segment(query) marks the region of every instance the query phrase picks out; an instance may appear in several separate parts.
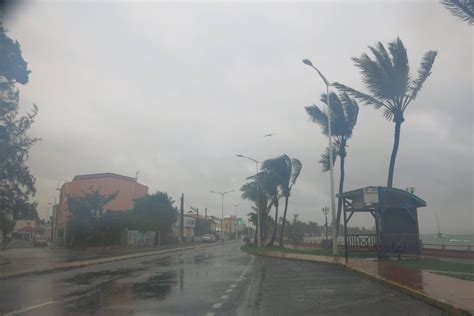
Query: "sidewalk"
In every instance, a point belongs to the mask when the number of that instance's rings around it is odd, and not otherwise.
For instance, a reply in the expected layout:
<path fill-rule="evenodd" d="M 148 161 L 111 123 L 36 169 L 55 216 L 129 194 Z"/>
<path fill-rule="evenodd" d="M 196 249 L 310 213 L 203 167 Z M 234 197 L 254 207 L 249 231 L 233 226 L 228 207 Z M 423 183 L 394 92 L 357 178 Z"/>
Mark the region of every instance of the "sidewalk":
<path fill-rule="evenodd" d="M 365 275 L 394 287 L 418 298 L 428 303 L 439 307 L 453 315 L 474 314 L 474 282 L 458 279 L 436 274 L 421 270 L 398 266 L 390 263 L 373 260 L 358 259 L 350 258 L 348 264 L 345 263 L 345 259 L 340 257 L 335 257 L 301 254 L 278 252 L 280 251 L 271 251 L 264 254 L 274 257 L 301 260 L 322 262 L 338 264 L 344 266 L 349 269 Z"/>
<path fill-rule="evenodd" d="M 80 267 L 145 256 L 199 247 L 202 247 L 201 243 L 190 243 L 183 245 L 176 244 L 147 248 L 127 248 L 108 250 L 99 248 L 83 250 L 77 249 L 65 249 L 61 248 L 57 249 L 45 248 L 13 249 L 9 249 L 5 251 L 0 251 L 0 279 L 3 279 L 27 275 L 45 273 L 62 270 L 72 269 Z"/>

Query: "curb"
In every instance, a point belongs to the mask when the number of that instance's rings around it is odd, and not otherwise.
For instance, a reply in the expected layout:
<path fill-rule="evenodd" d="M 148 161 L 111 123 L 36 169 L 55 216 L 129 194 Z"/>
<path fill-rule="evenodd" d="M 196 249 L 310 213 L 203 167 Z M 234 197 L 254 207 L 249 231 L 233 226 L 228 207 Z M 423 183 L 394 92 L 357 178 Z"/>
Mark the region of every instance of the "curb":
<path fill-rule="evenodd" d="M 197 245 L 196 246 L 180 247 L 171 249 L 159 250 L 150 252 L 138 253 L 129 255 L 125 255 L 110 257 L 75 263 L 57 267 L 26 271 L 14 273 L 5 273 L 0 276 L 0 280 L 10 279 L 27 276 L 35 275 L 39 275 L 51 273 L 76 269 L 84 267 L 108 263 L 150 256 L 155 255 L 175 252 L 179 251 L 199 248 L 203 248 L 215 245 L 215 244 Z"/>
<path fill-rule="evenodd" d="M 255 255 L 267 257 L 300 261 L 315 262 L 327 264 L 335 264 L 357 273 L 380 283 L 391 287 L 402 292 L 422 301 L 430 305 L 432 305 L 445 311 L 451 315 L 473 315 L 473 313 L 460 307 L 455 304 L 448 301 L 435 298 L 428 295 L 427 294 L 390 280 L 353 268 L 341 262 L 327 261 L 305 258 L 300 258 L 293 256 L 289 253 L 270 252 L 266 253 L 256 253 L 242 249 L 242 251 Z"/>

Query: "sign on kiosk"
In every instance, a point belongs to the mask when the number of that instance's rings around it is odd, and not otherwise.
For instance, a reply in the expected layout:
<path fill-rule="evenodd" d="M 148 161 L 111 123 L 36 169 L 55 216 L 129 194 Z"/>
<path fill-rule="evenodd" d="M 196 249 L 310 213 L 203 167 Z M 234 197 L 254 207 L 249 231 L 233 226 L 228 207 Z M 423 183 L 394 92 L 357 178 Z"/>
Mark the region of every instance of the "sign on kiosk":
<path fill-rule="evenodd" d="M 375 204 L 379 202 L 378 193 L 378 188 L 372 188 L 368 187 L 370 188 L 364 188 L 364 202 L 366 205 L 369 204 Z"/>

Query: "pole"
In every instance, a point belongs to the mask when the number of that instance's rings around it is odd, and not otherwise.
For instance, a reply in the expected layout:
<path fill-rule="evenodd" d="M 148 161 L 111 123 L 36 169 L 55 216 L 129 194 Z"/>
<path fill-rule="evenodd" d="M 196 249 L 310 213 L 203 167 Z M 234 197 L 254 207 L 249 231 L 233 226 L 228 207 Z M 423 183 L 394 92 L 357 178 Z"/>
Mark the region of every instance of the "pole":
<path fill-rule="evenodd" d="M 199 225 L 199 208 L 196 208 L 196 214 L 197 212 L 196 221 L 196 228 L 200 227 L 199 226 L 198 223 Z M 199 233 L 201 233 L 200 230 Z M 196 230 L 195 233 L 196 235 Z"/>
<path fill-rule="evenodd" d="M 259 193 L 259 172 L 258 161 L 256 161 L 256 178 L 257 184 L 256 182 L 257 200 L 257 232 L 258 230 L 257 237 L 257 247 L 261 247 L 261 233 L 260 216 L 260 212 Z"/>
<path fill-rule="evenodd" d="M 328 117 L 329 147 L 330 169 L 331 202 L 332 224 L 333 251 L 333 255 L 337 255 L 337 238 L 335 206 L 334 178 L 333 169 L 333 158 L 332 141 L 331 118 L 330 100 L 329 91 L 329 85 L 326 83 L 327 104 L 328 108 Z"/>
<path fill-rule="evenodd" d="M 223 242 L 223 217 L 224 201 L 224 194 L 221 194 L 221 229 L 220 234 L 221 242 Z"/>
<path fill-rule="evenodd" d="M 180 240 L 182 244 L 184 241 L 184 193 L 182 193 L 180 204 Z"/>
<path fill-rule="evenodd" d="M 327 213 L 325 213 L 325 226 L 326 230 L 325 228 L 326 232 L 326 242 L 328 239 L 328 226 L 327 217 Z"/>

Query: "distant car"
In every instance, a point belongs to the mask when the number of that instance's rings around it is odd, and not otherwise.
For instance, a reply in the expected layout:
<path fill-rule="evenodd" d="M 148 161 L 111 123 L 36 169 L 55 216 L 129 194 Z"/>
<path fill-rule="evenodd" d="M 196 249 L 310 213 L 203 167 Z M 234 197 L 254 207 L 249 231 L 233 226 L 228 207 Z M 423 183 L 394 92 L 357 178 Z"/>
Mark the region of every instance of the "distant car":
<path fill-rule="evenodd" d="M 211 234 L 206 234 L 201 236 L 201 242 L 215 242 L 216 240 L 215 236 Z"/>
<path fill-rule="evenodd" d="M 33 243 L 34 247 L 47 247 L 47 238 L 44 236 L 40 235 L 36 235 L 34 238 Z"/>

